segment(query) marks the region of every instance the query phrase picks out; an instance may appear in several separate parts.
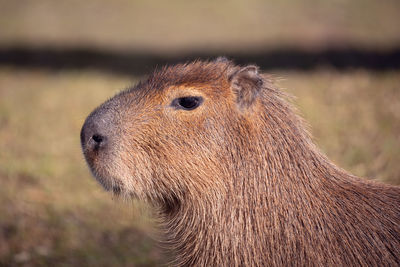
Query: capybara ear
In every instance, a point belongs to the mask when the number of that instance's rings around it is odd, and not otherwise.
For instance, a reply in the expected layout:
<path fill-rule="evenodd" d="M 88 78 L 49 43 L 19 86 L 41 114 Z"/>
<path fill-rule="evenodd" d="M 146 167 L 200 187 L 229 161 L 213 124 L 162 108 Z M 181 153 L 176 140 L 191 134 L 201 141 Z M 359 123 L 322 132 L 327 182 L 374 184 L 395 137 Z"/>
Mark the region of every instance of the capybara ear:
<path fill-rule="evenodd" d="M 259 93 L 263 86 L 263 80 L 261 76 L 258 72 L 258 67 L 253 65 L 249 65 L 238 70 L 233 73 L 229 76 L 229 80 L 231 84 L 231 87 L 236 96 L 236 100 L 240 108 L 247 108 L 251 106 Z"/>

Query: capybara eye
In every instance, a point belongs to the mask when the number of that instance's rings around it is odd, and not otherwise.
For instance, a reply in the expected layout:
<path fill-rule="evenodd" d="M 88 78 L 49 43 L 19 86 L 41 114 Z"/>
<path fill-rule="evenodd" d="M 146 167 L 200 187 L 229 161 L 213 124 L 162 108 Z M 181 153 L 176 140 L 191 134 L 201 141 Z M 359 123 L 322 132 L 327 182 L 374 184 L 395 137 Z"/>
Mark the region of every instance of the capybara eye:
<path fill-rule="evenodd" d="M 173 106 L 178 109 L 191 110 L 195 109 L 196 108 L 202 104 L 203 100 L 203 98 L 202 97 L 194 96 L 190 96 L 188 97 L 183 97 L 177 98 L 173 100 L 172 105 Z"/>

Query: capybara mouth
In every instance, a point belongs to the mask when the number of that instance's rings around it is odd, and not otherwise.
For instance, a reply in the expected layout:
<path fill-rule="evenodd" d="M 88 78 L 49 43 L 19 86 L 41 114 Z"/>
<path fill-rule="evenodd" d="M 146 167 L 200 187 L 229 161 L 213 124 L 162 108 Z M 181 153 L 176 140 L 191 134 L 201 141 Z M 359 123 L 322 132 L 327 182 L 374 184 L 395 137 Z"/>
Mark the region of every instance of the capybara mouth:
<path fill-rule="evenodd" d="M 105 178 L 103 177 L 100 182 L 104 187 L 107 190 L 105 191 L 109 191 L 116 195 L 120 195 L 123 190 L 124 186 L 122 182 L 111 177 Z"/>
<path fill-rule="evenodd" d="M 111 192 L 116 195 L 120 195 L 122 193 L 124 186 L 124 185 L 121 181 L 107 175 L 102 175 L 97 172 L 95 172 L 92 170 L 93 175 L 96 179 L 102 186 L 105 190 Z"/>

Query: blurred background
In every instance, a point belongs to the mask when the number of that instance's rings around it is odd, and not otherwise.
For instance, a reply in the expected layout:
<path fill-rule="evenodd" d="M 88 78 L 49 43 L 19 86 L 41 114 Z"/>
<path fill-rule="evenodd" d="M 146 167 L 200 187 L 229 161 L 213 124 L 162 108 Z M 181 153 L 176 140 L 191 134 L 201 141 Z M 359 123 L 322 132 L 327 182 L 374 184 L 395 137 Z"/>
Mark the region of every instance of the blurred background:
<path fill-rule="evenodd" d="M 304 0 L 193 1 L 63 0 L 0 0 L 0 266 L 158 266 L 166 259 L 152 237 L 154 224 L 143 204 L 112 199 L 91 177 L 80 150 L 79 131 L 86 117 L 95 107 L 120 90 L 132 86 L 157 66 L 198 58 L 206 59 L 224 55 L 241 64 L 256 63 L 265 71 L 277 77 L 278 84 L 296 97 L 295 103 L 308 122 L 317 144 L 335 163 L 357 175 L 393 184 L 400 183 L 400 0 L 336 0 L 326 1 Z"/>

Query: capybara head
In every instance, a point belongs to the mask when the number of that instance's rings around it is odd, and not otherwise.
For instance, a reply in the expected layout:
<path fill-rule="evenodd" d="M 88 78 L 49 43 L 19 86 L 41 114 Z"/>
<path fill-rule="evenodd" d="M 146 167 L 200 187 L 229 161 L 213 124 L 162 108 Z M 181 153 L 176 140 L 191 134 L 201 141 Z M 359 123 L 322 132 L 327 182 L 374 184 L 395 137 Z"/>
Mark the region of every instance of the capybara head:
<path fill-rule="evenodd" d="M 197 62 L 172 66 L 156 71 L 145 81 L 128 90 L 121 92 L 97 108 L 87 119 L 81 131 L 81 142 L 85 157 L 95 177 L 107 189 L 118 193 L 129 194 L 159 204 L 168 204 L 186 197 L 205 197 L 209 194 L 216 196 L 223 194 L 228 181 L 224 181 L 235 168 L 234 164 L 239 162 L 237 151 L 241 149 L 253 149 L 246 144 L 253 142 L 250 137 L 258 132 L 257 123 L 260 119 L 260 96 L 267 80 L 261 78 L 257 67 L 252 65 L 243 67 L 236 66 L 223 57 L 211 62 Z"/>

